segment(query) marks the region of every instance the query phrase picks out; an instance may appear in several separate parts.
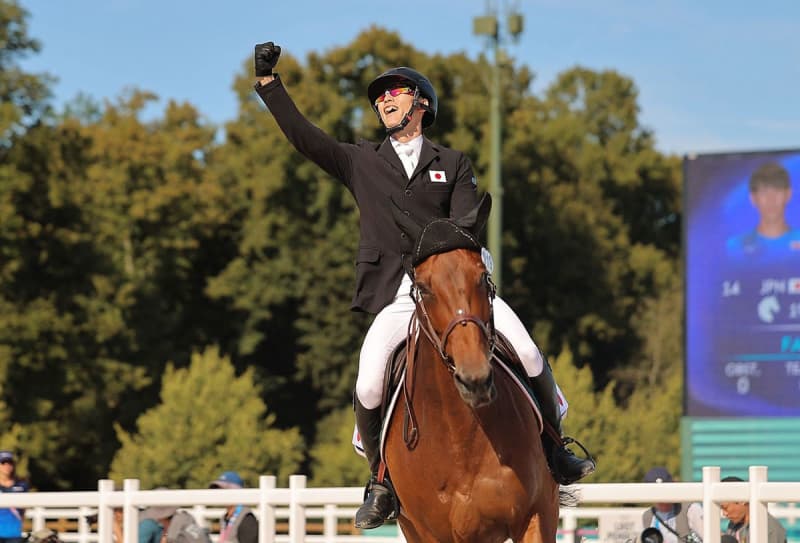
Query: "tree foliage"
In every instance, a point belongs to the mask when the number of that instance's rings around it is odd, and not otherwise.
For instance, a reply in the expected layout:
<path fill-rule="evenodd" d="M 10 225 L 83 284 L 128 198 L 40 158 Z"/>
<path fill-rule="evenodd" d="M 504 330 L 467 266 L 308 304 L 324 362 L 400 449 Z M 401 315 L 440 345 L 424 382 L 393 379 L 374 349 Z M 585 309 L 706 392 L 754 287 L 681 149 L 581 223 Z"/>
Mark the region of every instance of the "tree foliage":
<path fill-rule="evenodd" d="M 39 116 L 46 111 L 48 104 L 46 100 L 50 95 L 46 84 L 52 80 L 44 74 L 30 74 L 21 69 L 18 61 L 40 49 L 39 42 L 27 35 L 27 22 L 28 14 L 16 0 L 0 0 L 0 156 L 10 136 L 32 123 L 36 122 Z"/>
<path fill-rule="evenodd" d="M 182 488 L 204 488 L 222 471 L 234 469 L 246 480 L 255 480 L 259 474 L 275 474 L 283 485 L 288 484 L 288 476 L 296 472 L 303 455 L 303 441 L 297 429 L 281 430 L 274 428 L 275 415 L 267 415 L 267 407 L 261 399 L 250 369 L 238 377 L 229 359 L 221 356 L 216 348 L 210 348 L 200 354 L 194 354 L 189 368 L 177 369 L 169 363 L 163 376 L 159 404 L 143 413 L 137 421 L 138 432 L 131 434 L 117 426 L 118 438 L 121 444 L 111 465 L 111 477 L 116 479 L 139 478 L 143 487 L 164 486 Z"/>
<path fill-rule="evenodd" d="M 319 421 L 316 442 L 309 452 L 312 461 L 310 466 L 313 476 L 310 482 L 311 486 L 362 486 L 369 476 L 369 471 L 366 459 L 355 453 L 352 443 L 354 428 L 354 421 L 353 408 L 349 406 L 334 411 Z"/>

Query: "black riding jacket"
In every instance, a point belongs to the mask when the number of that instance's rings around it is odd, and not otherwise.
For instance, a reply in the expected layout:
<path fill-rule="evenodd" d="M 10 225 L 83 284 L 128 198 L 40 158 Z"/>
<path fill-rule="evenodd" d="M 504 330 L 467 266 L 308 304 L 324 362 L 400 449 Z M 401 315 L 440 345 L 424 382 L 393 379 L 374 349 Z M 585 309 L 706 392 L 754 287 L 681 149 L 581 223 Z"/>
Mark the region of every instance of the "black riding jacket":
<path fill-rule="evenodd" d="M 300 113 L 277 75 L 275 80 L 263 86 L 257 83 L 255 89 L 288 139 L 297 150 L 345 185 L 355 198 L 359 212 L 360 237 L 356 261 L 356 285 L 351 310 L 377 313 L 392 301 L 401 281 L 403 272 L 402 255 L 411 252 L 410 243 L 394 222 L 391 211 L 390 197 L 405 211 L 423 223 L 435 218 L 462 217 L 478 203 L 477 185 L 470 162 L 463 153 L 437 144 L 424 137 L 418 165 L 409 179 L 388 137 L 381 143 L 361 141 L 357 144 L 339 142 L 310 122 Z"/>

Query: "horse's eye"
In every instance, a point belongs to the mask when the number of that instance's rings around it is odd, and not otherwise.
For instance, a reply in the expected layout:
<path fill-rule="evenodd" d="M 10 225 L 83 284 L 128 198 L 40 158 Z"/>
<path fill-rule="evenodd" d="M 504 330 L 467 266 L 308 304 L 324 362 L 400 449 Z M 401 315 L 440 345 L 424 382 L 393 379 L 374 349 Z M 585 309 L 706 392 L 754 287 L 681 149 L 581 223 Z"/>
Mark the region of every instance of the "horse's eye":
<path fill-rule="evenodd" d="M 429 286 L 423 283 L 419 282 L 416 282 L 416 287 L 421 296 L 425 297 L 429 297 L 433 296 L 433 294 Z"/>

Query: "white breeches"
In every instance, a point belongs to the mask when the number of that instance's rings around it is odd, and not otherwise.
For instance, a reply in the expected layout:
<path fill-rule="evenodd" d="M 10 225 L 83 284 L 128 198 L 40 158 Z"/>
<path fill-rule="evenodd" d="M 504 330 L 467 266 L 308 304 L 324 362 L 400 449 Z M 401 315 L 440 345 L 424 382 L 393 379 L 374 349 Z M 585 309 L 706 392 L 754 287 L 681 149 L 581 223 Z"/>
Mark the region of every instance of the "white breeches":
<path fill-rule="evenodd" d="M 394 350 L 406 337 L 411 316 L 416 308 L 410 295 L 411 279 L 405 274 L 394 300 L 378 313 L 366 334 L 360 353 L 356 392 L 358 398 L 363 406 L 368 409 L 376 408 L 381 404 L 384 375 L 388 358 Z M 524 326 L 512 309 L 498 295 L 493 302 L 495 327 L 509 340 L 519 357 L 529 377 L 536 377 L 542 372 L 544 363 L 541 353 Z M 565 415 L 568 405 L 559 387 L 558 391 L 562 417 Z"/>

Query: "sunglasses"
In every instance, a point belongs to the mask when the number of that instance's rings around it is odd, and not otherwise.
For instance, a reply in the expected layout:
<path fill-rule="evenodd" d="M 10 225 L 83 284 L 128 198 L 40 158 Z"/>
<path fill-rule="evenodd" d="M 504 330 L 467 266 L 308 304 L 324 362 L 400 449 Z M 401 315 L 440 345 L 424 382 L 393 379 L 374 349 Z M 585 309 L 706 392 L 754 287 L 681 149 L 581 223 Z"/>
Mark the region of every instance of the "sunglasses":
<path fill-rule="evenodd" d="M 398 87 L 388 89 L 377 97 L 374 103 L 376 105 L 382 103 L 385 99 L 387 95 L 394 97 L 396 97 L 402 94 L 406 94 L 413 95 L 415 90 L 410 87 L 406 86 Z"/>
<path fill-rule="evenodd" d="M 5 460 L 0 460 L 0 464 L 14 464 L 13 460 L 3 459 Z"/>

